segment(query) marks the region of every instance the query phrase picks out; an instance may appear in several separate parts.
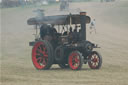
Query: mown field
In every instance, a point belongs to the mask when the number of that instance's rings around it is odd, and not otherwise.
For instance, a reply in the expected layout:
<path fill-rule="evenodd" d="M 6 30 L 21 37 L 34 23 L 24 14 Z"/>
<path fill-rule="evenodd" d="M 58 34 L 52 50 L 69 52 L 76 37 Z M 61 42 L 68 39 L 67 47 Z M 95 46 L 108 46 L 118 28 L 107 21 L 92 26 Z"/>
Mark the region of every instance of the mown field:
<path fill-rule="evenodd" d="M 124 1 L 125 2 L 104 3 L 92 2 L 86 3 L 88 2 L 82 3 L 83 2 L 77 3 L 72 3 L 70 7 L 70 9 L 81 9 L 81 11 L 86 11 L 89 16 L 93 19 L 95 18 L 96 20 L 96 24 L 97 34 L 89 34 L 89 28 L 87 29 L 88 33 L 87 35 L 87 39 L 93 42 L 98 44 L 102 48 L 98 49 L 94 49 L 100 52 L 103 57 L 103 64 L 101 69 L 97 70 L 93 70 L 88 67 L 88 65 L 84 65 L 81 71 L 75 71 L 68 69 L 60 69 L 57 65 L 53 65 L 51 69 L 49 70 L 36 70 L 33 65 L 32 63 L 31 56 L 31 51 L 32 47 L 29 47 L 28 43 L 34 39 L 34 35 L 33 35 L 35 31 L 32 26 L 28 26 L 26 20 L 34 15 L 32 11 L 40 7 L 32 7 L 34 6 L 26 7 L 12 8 L 6 9 L 2 9 L 1 12 L 1 20 L 2 30 L 1 37 L 2 35 L 1 44 L 1 49 L 2 47 L 1 54 L 2 54 L 0 59 L 1 73 L 1 77 L 0 81 L 2 85 L 29 85 L 27 84 L 34 85 L 128 85 L 128 80 L 127 82 L 128 76 L 128 37 L 127 39 L 128 33 L 128 2 Z M 59 10 L 59 5 L 51 5 L 53 6 L 45 7 L 41 6 L 41 8 L 48 10 L 47 14 L 56 14 L 59 12 L 54 10 Z M 89 27 L 89 25 L 86 26 Z"/>

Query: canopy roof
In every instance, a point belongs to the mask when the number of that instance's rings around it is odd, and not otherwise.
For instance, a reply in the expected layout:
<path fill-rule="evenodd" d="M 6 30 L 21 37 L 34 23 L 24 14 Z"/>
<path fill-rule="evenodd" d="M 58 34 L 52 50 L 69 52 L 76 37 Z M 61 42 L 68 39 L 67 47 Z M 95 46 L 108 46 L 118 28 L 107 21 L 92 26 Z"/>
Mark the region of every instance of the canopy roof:
<path fill-rule="evenodd" d="M 36 25 L 47 24 L 58 25 L 62 25 L 75 24 L 80 24 L 80 14 L 76 14 L 70 15 L 71 14 L 67 15 L 62 15 L 48 16 L 36 17 L 28 19 L 27 23 L 29 24 L 27 25 Z M 91 20 L 89 16 L 86 16 L 86 25 L 88 22 L 89 24 Z"/>

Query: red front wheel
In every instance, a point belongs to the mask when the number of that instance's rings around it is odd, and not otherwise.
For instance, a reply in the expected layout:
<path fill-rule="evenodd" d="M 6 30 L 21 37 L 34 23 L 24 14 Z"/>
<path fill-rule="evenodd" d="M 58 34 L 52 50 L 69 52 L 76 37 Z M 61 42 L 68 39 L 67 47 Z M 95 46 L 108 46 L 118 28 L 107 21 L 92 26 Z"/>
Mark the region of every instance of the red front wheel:
<path fill-rule="evenodd" d="M 53 62 L 53 56 L 51 50 L 51 48 L 48 43 L 50 42 L 44 41 L 38 41 L 34 46 L 32 50 L 32 59 L 33 63 L 36 68 L 41 70 L 42 69 L 49 69 L 51 66 Z"/>
<path fill-rule="evenodd" d="M 91 53 L 88 57 L 88 61 L 89 59 L 88 64 L 91 69 L 99 69 L 101 67 L 102 63 L 102 57 L 98 52 L 94 51 L 92 52 Z"/>
<path fill-rule="evenodd" d="M 83 64 L 83 57 L 79 51 L 73 51 L 69 56 L 68 62 L 71 69 L 73 70 L 77 70 L 81 69 L 81 68 Z"/>

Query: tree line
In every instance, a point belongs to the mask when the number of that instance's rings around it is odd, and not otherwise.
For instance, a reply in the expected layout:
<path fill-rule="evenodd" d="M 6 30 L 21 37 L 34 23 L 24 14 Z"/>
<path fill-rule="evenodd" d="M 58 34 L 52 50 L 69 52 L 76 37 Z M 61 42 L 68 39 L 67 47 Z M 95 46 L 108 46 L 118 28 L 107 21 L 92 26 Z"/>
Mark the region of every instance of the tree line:
<path fill-rule="evenodd" d="M 27 5 L 36 3 L 42 1 L 40 0 L 2 0 L 1 5 L 1 7 L 15 7 Z"/>

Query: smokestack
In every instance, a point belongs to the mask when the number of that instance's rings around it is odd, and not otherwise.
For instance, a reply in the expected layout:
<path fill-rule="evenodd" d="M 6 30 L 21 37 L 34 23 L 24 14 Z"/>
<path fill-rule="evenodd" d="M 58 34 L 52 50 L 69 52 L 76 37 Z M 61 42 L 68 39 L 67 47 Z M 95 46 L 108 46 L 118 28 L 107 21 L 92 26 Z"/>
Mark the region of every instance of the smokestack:
<path fill-rule="evenodd" d="M 86 12 L 80 12 L 80 17 L 81 27 L 82 39 L 82 40 L 86 40 Z"/>

